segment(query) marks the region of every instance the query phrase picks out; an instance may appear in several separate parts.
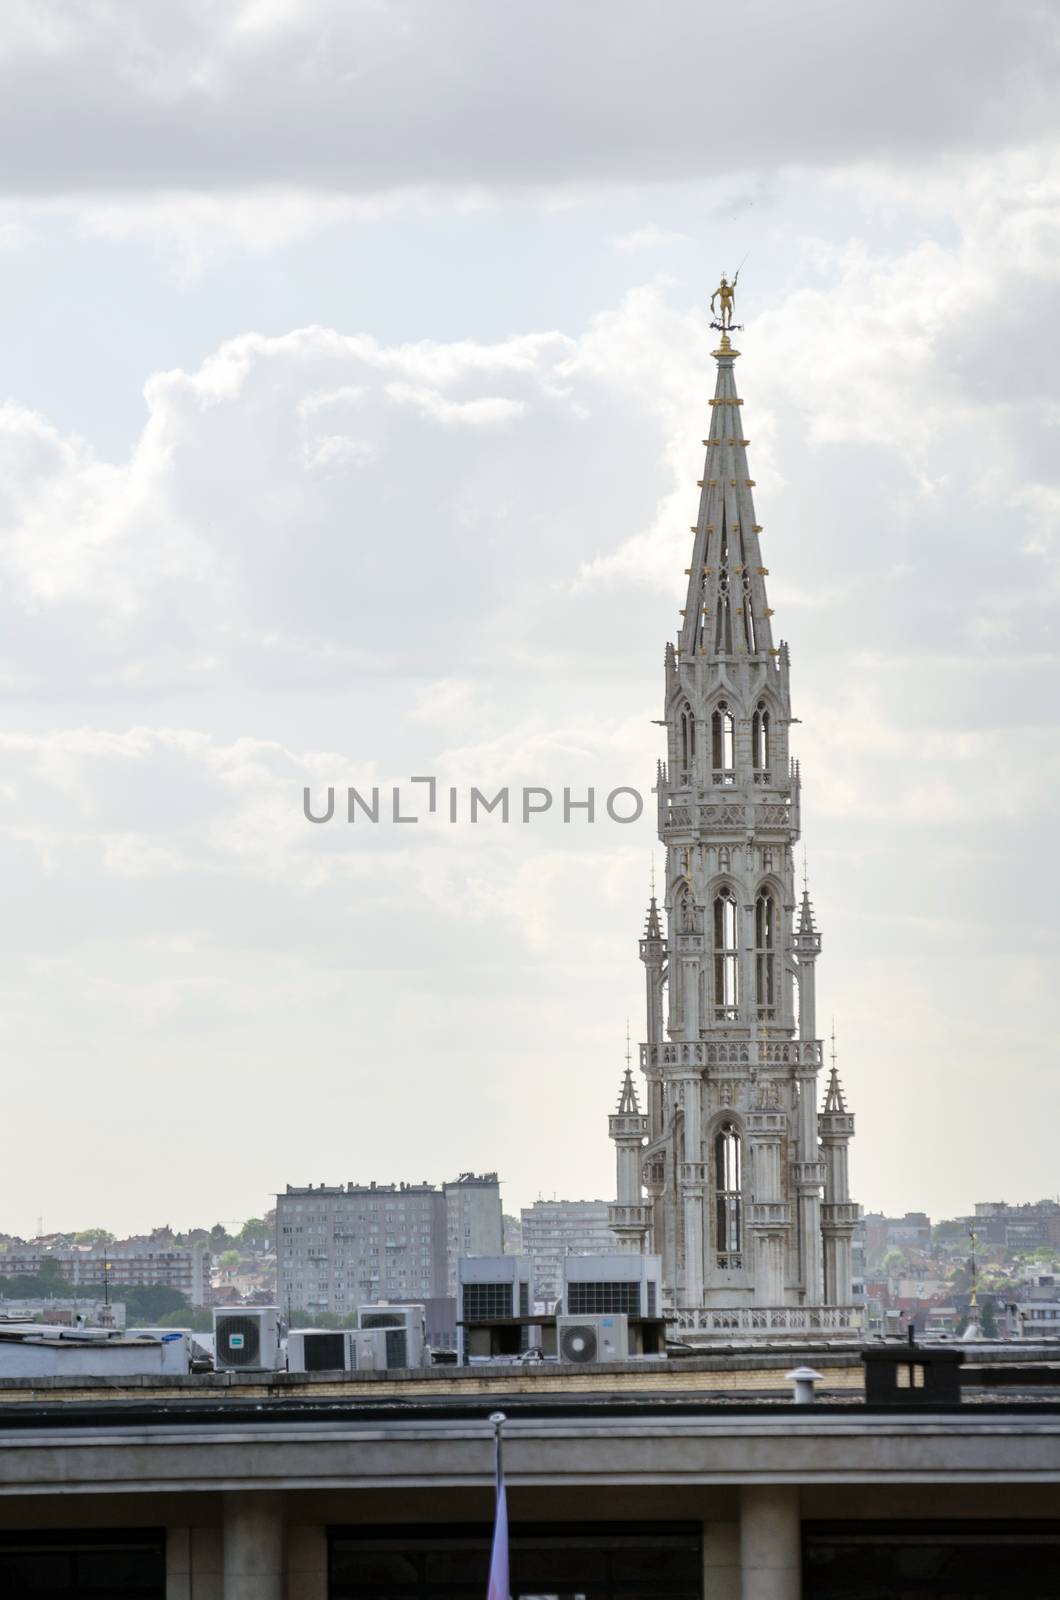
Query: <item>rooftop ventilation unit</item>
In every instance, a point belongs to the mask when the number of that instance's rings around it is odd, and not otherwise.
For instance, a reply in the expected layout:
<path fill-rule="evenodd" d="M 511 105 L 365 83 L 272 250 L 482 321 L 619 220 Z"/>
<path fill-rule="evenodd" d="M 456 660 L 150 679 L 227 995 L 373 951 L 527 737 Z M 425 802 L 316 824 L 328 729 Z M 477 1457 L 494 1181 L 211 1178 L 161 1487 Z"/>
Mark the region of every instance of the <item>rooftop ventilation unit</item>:
<path fill-rule="evenodd" d="M 214 1367 L 216 1371 L 272 1371 L 281 1366 L 280 1326 L 277 1307 L 243 1307 L 236 1309 L 214 1308 L 214 1336 L 215 1340 Z"/>
<path fill-rule="evenodd" d="M 560 1362 L 581 1365 L 589 1365 L 628 1359 L 628 1325 L 625 1315 L 606 1315 L 590 1316 L 562 1315 L 556 1318 L 557 1352 Z"/>
<path fill-rule="evenodd" d="M 393 1330 L 378 1328 L 353 1330 L 348 1334 L 351 1356 L 351 1368 L 357 1371 L 382 1371 L 388 1367 L 387 1340 Z"/>
<path fill-rule="evenodd" d="M 418 1367 L 423 1365 L 425 1353 L 425 1306 L 415 1305 L 369 1306 L 360 1308 L 358 1316 L 360 1330 L 384 1330 L 386 1335 L 386 1367 L 396 1369 Z"/>
<path fill-rule="evenodd" d="M 618 1314 L 654 1318 L 662 1314 L 661 1257 L 631 1253 L 608 1253 L 593 1255 L 568 1255 L 563 1260 L 563 1312 L 587 1315 Z"/>
<path fill-rule="evenodd" d="M 125 1335 L 126 1339 L 142 1339 L 158 1341 L 162 1346 L 162 1371 L 186 1375 L 191 1370 L 192 1350 L 192 1330 L 164 1327 L 126 1328 Z"/>
<path fill-rule="evenodd" d="M 351 1370 L 351 1357 L 348 1332 L 340 1330 L 299 1329 L 289 1332 L 287 1340 L 287 1365 L 289 1371 L 300 1373 Z"/>
<path fill-rule="evenodd" d="M 476 1358 L 518 1355 L 527 1348 L 529 1327 L 517 1320 L 529 1318 L 532 1311 L 530 1290 L 531 1264 L 529 1257 L 503 1255 L 499 1257 L 463 1257 L 458 1260 L 458 1360 L 462 1365 Z"/>

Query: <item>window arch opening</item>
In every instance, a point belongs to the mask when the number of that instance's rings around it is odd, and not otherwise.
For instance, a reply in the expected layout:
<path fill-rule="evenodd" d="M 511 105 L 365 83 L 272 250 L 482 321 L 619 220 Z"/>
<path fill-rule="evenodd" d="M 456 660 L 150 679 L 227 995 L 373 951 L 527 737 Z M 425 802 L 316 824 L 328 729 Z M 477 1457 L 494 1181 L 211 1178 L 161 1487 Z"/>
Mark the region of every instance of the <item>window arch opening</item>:
<path fill-rule="evenodd" d="M 723 510 L 719 538 L 717 602 L 717 611 L 715 629 L 715 653 L 727 655 L 732 654 L 731 582 L 730 578 L 728 536 L 726 515 Z"/>
<path fill-rule="evenodd" d="M 740 1135 L 732 1122 L 726 1122 L 718 1130 L 714 1143 L 715 1218 L 717 1261 L 719 1267 L 726 1268 L 740 1267 L 742 1263 L 742 1154 Z"/>
<path fill-rule="evenodd" d="M 771 722 L 770 713 L 766 702 L 760 701 L 755 709 L 752 720 L 752 762 L 756 782 L 769 782 L 771 763 Z"/>
<path fill-rule="evenodd" d="M 755 907 L 755 968 L 757 1013 L 759 1020 L 771 1020 L 776 1016 L 776 949 L 778 941 L 776 900 L 767 888 L 757 895 Z"/>
<path fill-rule="evenodd" d="M 693 780 L 695 761 L 695 720 L 690 705 L 686 702 L 681 709 L 679 721 L 680 756 L 681 762 L 682 782 L 689 783 Z"/>
<path fill-rule="evenodd" d="M 737 1020 L 739 1015 L 739 949 L 738 940 L 739 922 L 738 907 L 732 890 L 727 885 L 718 892 L 713 904 L 714 974 L 714 1012 L 716 1020 Z"/>
<path fill-rule="evenodd" d="M 714 711 L 711 720 L 712 774 L 714 785 L 735 785 L 735 769 L 734 718 L 726 701 L 720 701 Z"/>

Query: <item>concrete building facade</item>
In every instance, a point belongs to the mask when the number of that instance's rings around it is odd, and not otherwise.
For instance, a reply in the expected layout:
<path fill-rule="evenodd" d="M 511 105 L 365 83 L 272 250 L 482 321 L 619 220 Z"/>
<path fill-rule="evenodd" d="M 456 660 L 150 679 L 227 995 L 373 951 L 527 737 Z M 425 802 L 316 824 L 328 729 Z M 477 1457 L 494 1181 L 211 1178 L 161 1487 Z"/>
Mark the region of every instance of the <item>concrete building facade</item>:
<path fill-rule="evenodd" d="M 211 1304 L 211 1254 L 208 1246 L 200 1244 L 167 1248 L 154 1241 L 129 1240 L 106 1245 L 76 1246 L 66 1249 L 45 1250 L 31 1245 L 12 1248 L 0 1257 L 0 1270 L 4 1276 L 37 1275 L 48 1262 L 59 1269 L 65 1281 L 75 1288 L 86 1286 L 96 1289 L 106 1279 L 114 1293 L 125 1287 L 166 1286 L 183 1293 L 194 1308 Z"/>
<path fill-rule="evenodd" d="M 609 1130 L 617 1150 L 617 1197 L 610 1224 L 622 1247 L 661 1254 L 667 1295 L 683 1330 L 707 1334 L 853 1328 L 851 1238 L 859 1214 L 848 1187 L 848 1147 L 855 1127 L 833 1062 L 823 1107 L 817 1101 L 823 1054 L 816 1024 L 815 974 L 822 941 L 806 887 L 796 896 L 794 852 L 800 833 L 800 772 L 788 749 L 792 712 L 788 648 L 775 643 L 734 365 L 739 355 L 724 332 L 716 351 L 717 379 L 678 643 L 666 646 L 664 707 L 668 754 L 658 770 L 658 829 L 666 860 L 661 908 L 653 889 L 640 954 L 646 977 L 647 1038 L 639 1050 L 647 1100 L 643 1112 L 629 1071 Z"/>
<path fill-rule="evenodd" d="M 579 1594 L 595 1600 L 872 1600 L 882 1595 L 1053 1595 L 1060 1583 L 1060 1409 L 1053 1395 L 1028 1404 L 995 1396 L 990 1406 L 945 1404 L 882 1408 L 862 1403 L 859 1375 L 823 1346 L 812 1355 L 831 1387 L 828 1404 L 791 1404 L 787 1350 L 739 1374 L 719 1356 L 671 1375 L 632 1362 L 567 1376 L 523 1371 L 380 1375 L 315 1388 L 307 1375 L 278 1375 L 274 1382 L 190 1377 L 163 1385 L 141 1378 L 135 1398 L 84 1379 L 76 1415 L 70 1415 L 70 1379 L 5 1384 L 0 1416 L 0 1593 L 134 1593 L 144 1600 L 438 1600 L 486 1593 L 494 1486 L 494 1410 L 504 1413 L 512 1597 Z"/>
<path fill-rule="evenodd" d="M 448 1275 L 448 1293 L 455 1297 L 457 1289 L 457 1263 L 461 1256 L 494 1256 L 503 1253 L 503 1222 L 499 1179 L 496 1172 L 479 1175 L 469 1172 L 443 1184 L 446 1208 Z"/>
<path fill-rule="evenodd" d="M 611 1228 L 610 1207 L 605 1200 L 570 1201 L 539 1200 L 521 1210 L 522 1236 L 522 1252 L 532 1263 L 531 1291 L 533 1300 L 547 1303 L 556 1301 L 563 1293 L 563 1258 L 571 1254 L 603 1255 L 615 1250 L 615 1240 Z"/>
<path fill-rule="evenodd" d="M 974 1228 L 977 1239 L 984 1243 L 999 1244 L 1011 1251 L 1034 1248 L 1044 1245 L 1060 1245 L 1060 1201 L 1043 1200 L 1036 1203 L 1013 1205 L 1002 1202 L 976 1202 L 974 1218 L 968 1218 L 969 1226 Z"/>
<path fill-rule="evenodd" d="M 441 1190 L 429 1184 L 349 1185 L 290 1186 L 277 1197 L 277 1290 L 280 1309 L 344 1315 L 373 1300 L 430 1298 L 447 1294 L 447 1202 Z"/>

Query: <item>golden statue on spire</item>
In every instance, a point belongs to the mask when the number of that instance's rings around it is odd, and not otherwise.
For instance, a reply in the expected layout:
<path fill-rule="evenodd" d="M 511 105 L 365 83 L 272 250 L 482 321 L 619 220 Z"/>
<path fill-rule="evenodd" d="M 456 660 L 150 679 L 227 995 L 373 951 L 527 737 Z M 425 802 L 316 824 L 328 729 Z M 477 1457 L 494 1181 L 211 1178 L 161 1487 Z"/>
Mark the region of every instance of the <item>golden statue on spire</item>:
<path fill-rule="evenodd" d="M 730 285 L 725 275 L 722 275 L 720 283 L 718 287 L 711 296 L 710 307 L 711 312 L 715 313 L 715 302 L 720 299 L 719 321 L 716 325 L 722 330 L 731 328 L 733 324 L 733 316 L 735 301 L 735 292 L 740 269 L 738 269 Z"/>

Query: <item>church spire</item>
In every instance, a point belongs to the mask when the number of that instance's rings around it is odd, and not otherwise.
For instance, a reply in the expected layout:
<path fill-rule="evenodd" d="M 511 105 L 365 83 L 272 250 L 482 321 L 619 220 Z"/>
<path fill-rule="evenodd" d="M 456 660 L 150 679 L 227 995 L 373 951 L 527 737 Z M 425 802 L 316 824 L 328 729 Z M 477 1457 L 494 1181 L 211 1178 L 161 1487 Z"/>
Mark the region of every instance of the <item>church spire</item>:
<path fill-rule="evenodd" d="M 849 1143 L 854 1134 L 855 1117 L 848 1109 L 837 1069 L 836 1032 L 833 1018 L 831 1037 L 831 1067 L 824 1107 L 817 1120 L 825 1166 L 824 1202 L 822 1206 L 822 1231 L 824 1243 L 824 1274 L 826 1302 L 833 1304 L 843 1303 L 849 1296 L 852 1277 L 851 1241 L 861 1210 L 850 1197 L 849 1180 Z"/>
<path fill-rule="evenodd" d="M 640 1115 L 639 1101 L 631 1070 L 631 1038 L 628 1019 L 627 1017 L 626 1034 L 626 1064 L 617 1109 L 618 1115 Z"/>
<path fill-rule="evenodd" d="M 656 896 L 655 858 L 653 853 L 651 860 L 650 887 L 650 899 L 644 936 L 644 940 L 655 941 L 661 941 L 662 935 Z"/>
<path fill-rule="evenodd" d="M 837 1059 L 835 1025 L 833 1020 L 831 1038 L 831 1067 L 824 1107 L 825 1113 L 834 1113 L 847 1114 L 847 1109 L 841 1083 L 837 1069 Z"/>
<path fill-rule="evenodd" d="M 649 1131 L 649 1119 L 641 1113 L 631 1070 L 631 1044 L 629 1023 L 627 1018 L 626 1033 L 625 1071 L 616 1112 L 609 1117 L 609 1133 L 616 1146 L 617 1176 L 615 1204 L 609 1207 L 609 1226 L 616 1236 L 619 1247 L 622 1251 L 642 1252 L 649 1227 L 649 1212 L 643 1201 L 641 1167 L 643 1145 Z"/>
<path fill-rule="evenodd" d="M 619 1199 L 611 1225 L 622 1239 L 647 1231 L 662 1258 L 664 1291 L 695 1327 L 752 1328 L 754 1307 L 771 1308 L 769 1327 L 784 1326 L 785 1307 L 830 1306 L 828 1327 L 847 1327 L 850 1310 L 850 1237 L 858 1214 L 847 1183 L 847 1148 L 855 1119 L 845 1111 L 817 1112 L 822 1049 L 815 1027 L 815 971 L 822 944 L 806 882 L 799 902 L 794 855 L 800 832 L 800 774 L 788 748 L 792 717 L 788 649 L 775 646 L 735 372 L 732 280 L 720 285 L 716 381 L 679 639 L 665 649 L 663 717 L 668 749 L 657 775 L 658 833 L 666 854 L 657 902 L 653 884 L 641 954 L 646 979 L 647 1031 L 639 1056 L 646 1080 L 646 1115 L 639 1119 L 629 1065 L 610 1130 L 617 1147 Z"/>
<path fill-rule="evenodd" d="M 764 580 L 768 570 L 763 566 L 747 454 L 748 439 L 744 437 L 740 409 L 744 402 L 736 393 L 734 363 L 741 353 L 732 347 L 727 331 L 722 333 L 719 347 L 712 352 L 717 362 L 717 379 L 708 439 L 703 440 L 706 451 L 697 521 L 691 530 L 695 536 L 680 641 L 681 656 L 685 661 L 694 656 L 760 658 L 780 654 L 773 646 L 772 630 Z"/>
<path fill-rule="evenodd" d="M 800 940 L 817 939 L 817 949 L 821 948 L 819 934 L 815 924 L 813 906 L 808 891 L 808 875 L 805 848 L 803 854 L 803 884 L 797 935 Z"/>

